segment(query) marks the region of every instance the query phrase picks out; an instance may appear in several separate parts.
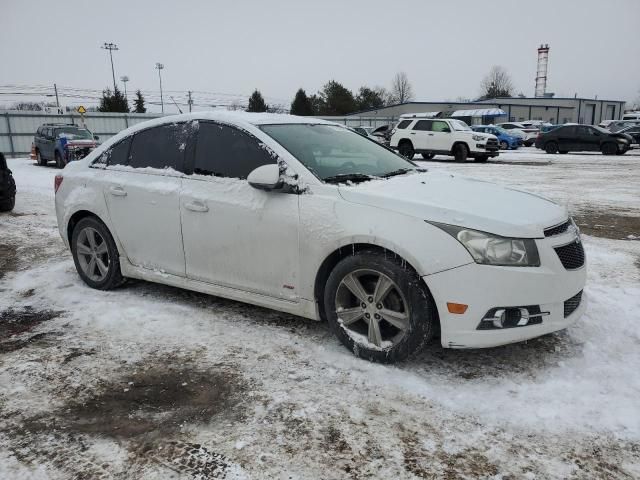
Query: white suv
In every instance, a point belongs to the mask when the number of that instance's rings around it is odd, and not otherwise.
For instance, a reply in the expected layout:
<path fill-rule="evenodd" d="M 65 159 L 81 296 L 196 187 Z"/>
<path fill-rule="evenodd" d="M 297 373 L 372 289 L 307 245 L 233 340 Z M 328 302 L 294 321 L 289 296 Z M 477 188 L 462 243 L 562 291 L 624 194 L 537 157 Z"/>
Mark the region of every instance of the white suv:
<path fill-rule="evenodd" d="M 211 112 L 164 117 L 135 125 L 110 139 L 84 159 L 68 164 L 55 179 L 55 204 L 60 234 L 71 251 L 80 278 L 93 289 L 113 289 L 129 277 L 203 292 L 327 322 L 344 345 L 359 357 L 381 362 L 401 360 L 421 349 L 439 330 L 442 346 L 453 348 L 489 347 L 528 339 L 567 327 L 584 312 L 585 258 L 579 235 L 565 208 L 538 196 L 446 173 L 428 172 L 383 146 L 337 124 L 307 117 L 233 112 Z"/>
<path fill-rule="evenodd" d="M 495 157 L 499 155 L 499 144 L 497 139 L 494 135 L 475 132 L 465 123 L 459 120 L 453 119 L 426 118 L 418 113 L 409 117 L 403 115 L 392 134 L 390 144 L 391 148 L 398 150 L 400 154 L 412 160 L 416 153 L 420 153 L 426 159 L 431 159 L 437 154 L 454 156 L 457 161 L 465 161 L 469 158 L 473 158 L 479 162 L 485 162 L 490 157 Z"/>

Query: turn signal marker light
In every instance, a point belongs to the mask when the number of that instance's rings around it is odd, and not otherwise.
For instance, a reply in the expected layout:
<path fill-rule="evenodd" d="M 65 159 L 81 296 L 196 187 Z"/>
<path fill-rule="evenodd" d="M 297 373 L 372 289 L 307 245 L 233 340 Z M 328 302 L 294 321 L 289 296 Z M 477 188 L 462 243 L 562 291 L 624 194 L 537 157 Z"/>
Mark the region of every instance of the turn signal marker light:
<path fill-rule="evenodd" d="M 468 305 L 456 303 L 447 302 L 447 307 L 449 312 L 453 314 L 464 314 L 468 308 Z"/>

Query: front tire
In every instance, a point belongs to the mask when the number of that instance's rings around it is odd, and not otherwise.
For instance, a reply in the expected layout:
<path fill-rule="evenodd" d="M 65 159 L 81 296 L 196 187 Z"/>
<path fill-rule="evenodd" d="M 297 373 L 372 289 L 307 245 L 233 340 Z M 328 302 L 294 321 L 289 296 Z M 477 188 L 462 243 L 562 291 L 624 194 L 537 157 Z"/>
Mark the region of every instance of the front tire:
<path fill-rule="evenodd" d="M 399 145 L 398 149 L 400 154 L 401 155 L 409 159 L 409 160 L 413 159 L 413 158 L 415 154 L 415 150 L 411 142 L 409 141 L 404 141 L 399 144 Z"/>
<path fill-rule="evenodd" d="M 509 149 L 509 145 L 508 142 L 505 141 L 501 141 L 500 144 L 500 149 L 504 150 L 508 150 Z"/>
<path fill-rule="evenodd" d="M 39 150 L 36 150 L 36 158 L 38 165 L 42 166 L 46 166 L 47 164 L 47 163 L 46 159 L 43 158 Z"/>
<path fill-rule="evenodd" d="M 404 360 L 419 351 L 433 336 L 437 319 L 435 304 L 426 286 L 420 277 L 402 261 L 391 253 L 365 250 L 358 252 L 343 259 L 335 266 L 327 281 L 323 301 L 328 322 L 332 330 L 342 343 L 358 357 L 380 363 L 391 363 Z"/>
<path fill-rule="evenodd" d="M 13 197 L 0 202 L 0 212 L 7 212 L 12 210 L 15 206 L 15 196 Z"/>
<path fill-rule="evenodd" d="M 467 160 L 468 154 L 468 149 L 466 145 L 464 144 L 458 144 L 454 146 L 453 150 L 453 154 L 456 162 L 464 162 Z"/>
<path fill-rule="evenodd" d="M 79 275 L 86 284 L 92 288 L 103 290 L 112 289 L 122 284 L 124 280 L 121 273 L 119 261 L 119 254 L 113 238 L 105 225 L 95 217 L 85 217 L 76 224 L 73 231 L 71 241 L 71 249 L 75 265 Z"/>
<path fill-rule="evenodd" d="M 601 150 L 603 155 L 613 155 L 617 153 L 618 149 L 616 145 L 617 144 L 611 143 L 609 142 L 602 145 Z"/>

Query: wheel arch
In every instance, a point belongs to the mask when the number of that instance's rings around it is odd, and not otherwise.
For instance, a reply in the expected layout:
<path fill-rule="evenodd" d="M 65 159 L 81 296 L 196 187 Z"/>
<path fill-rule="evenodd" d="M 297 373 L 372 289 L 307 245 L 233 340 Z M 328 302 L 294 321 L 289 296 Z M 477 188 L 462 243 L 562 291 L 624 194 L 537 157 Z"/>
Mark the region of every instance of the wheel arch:
<path fill-rule="evenodd" d="M 78 222 L 83 219 L 89 217 L 94 217 L 99 221 L 111 232 L 107 224 L 99 215 L 94 212 L 87 210 L 82 209 L 73 213 L 69 218 L 67 222 L 66 231 L 67 239 L 70 246 L 72 239 L 73 231 Z M 115 241 L 115 236 L 111 233 L 111 234 Z"/>
<path fill-rule="evenodd" d="M 464 145 L 467 150 L 468 153 L 470 153 L 470 149 L 469 146 L 466 141 L 458 140 L 454 142 L 451 148 L 451 152 L 453 155 L 455 148 L 459 145 Z"/>
<path fill-rule="evenodd" d="M 340 260 L 361 251 L 372 251 L 385 253 L 395 258 L 400 259 L 406 268 L 414 272 L 417 276 L 421 276 L 418 269 L 414 266 L 413 262 L 408 260 L 403 256 L 397 253 L 396 249 L 386 247 L 365 241 L 345 244 L 339 247 L 326 256 L 317 271 L 314 284 L 314 299 L 318 309 L 318 313 L 321 320 L 326 320 L 324 308 L 324 291 L 328 277 Z M 437 304 L 434 299 L 433 306 L 438 320 L 437 324 L 438 332 L 440 327 L 440 317 L 438 313 Z M 425 286 L 429 292 L 432 298 L 434 297 L 425 281 Z"/>

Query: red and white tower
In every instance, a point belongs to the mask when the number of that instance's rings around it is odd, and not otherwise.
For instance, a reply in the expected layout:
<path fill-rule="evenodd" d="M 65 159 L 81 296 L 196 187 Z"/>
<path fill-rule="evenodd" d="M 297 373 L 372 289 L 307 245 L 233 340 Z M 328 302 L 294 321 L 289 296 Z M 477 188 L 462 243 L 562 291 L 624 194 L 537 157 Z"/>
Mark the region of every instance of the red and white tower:
<path fill-rule="evenodd" d="M 548 44 L 542 45 L 542 43 L 538 49 L 538 55 L 537 70 L 535 90 L 535 97 L 544 97 L 546 92 L 547 76 L 548 65 L 549 51 L 550 49 Z"/>

